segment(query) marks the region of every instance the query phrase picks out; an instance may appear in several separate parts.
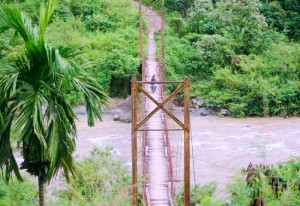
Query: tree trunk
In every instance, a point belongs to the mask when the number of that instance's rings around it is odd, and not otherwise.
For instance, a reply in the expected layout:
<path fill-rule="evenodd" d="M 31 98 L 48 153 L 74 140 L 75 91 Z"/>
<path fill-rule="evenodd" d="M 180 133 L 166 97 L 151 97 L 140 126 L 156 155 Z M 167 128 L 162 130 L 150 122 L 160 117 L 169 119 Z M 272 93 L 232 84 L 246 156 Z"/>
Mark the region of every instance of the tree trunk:
<path fill-rule="evenodd" d="M 41 174 L 38 178 L 39 195 L 39 206 L 43 206 L 45 205 L 44 198 L 45 187 L 44 186 L 44 176 L 42 175 Z"/>

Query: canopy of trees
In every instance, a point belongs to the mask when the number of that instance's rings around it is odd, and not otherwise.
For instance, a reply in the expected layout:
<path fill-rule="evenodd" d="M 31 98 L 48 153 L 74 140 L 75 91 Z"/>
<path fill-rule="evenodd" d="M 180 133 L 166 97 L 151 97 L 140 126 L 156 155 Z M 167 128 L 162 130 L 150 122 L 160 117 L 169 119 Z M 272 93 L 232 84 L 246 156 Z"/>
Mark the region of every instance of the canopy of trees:
<path fill-rule="evenodd" d="M 48 30 L 48 41 L 51 45 L 77 48 L 82 51 L 80 57 L 76 59 L 77 63 L 84 64 L 88 62 L 92 62 L 87 71 L 101 83 L 111 96 L 118 96 L 123 97 L 129 94 L 130 90 L 130 79 L 137 74 L 141 64 L 139 56 L 138 37 L 138 11 L 132 5 L 131 0 L 101 0 L 97 1 L 93 0 L 61 0 L 59 6 L 55 11 L 54 16 L 50 23 L 50 27 Z M 16 38 L 10 38 L 14 35 L 0 34 L 0 61 L 8 61 L 18 53 L 19 48 L 22 43 Z M 19 1 L 7 1 L 7 4 L 20 8 L 32 18 L 34 23 L 38 21 L 38 13 L 41 0 L 21 0 Z M 68 98 L 74 103 L 81 103 L 84 98 L 75 91 L 70 93 Z"/>
<path fill-rule="evenodd" d="M 221 1 L 201 0 L 194 0 L 187 11 L 187 15 L 184 15 L 184 9 L 172 5 L 166 1 L 167 14 L 166 57 L 167 79 L 178 79 L 184 76 L 190 76 L 192 83 L 192 94 L 205 99 L 205 105 L 217 109 L 228 108 L 235 117 L 252 116 L 298 115 L 300 111 L 300 47 L 299 43 L 300 19 L 299 1 L 295 0 L 276 1 L 240 0 L 225 0 Z M 187 6 L 191 1 L 185 1 Z M 150 0 L 145 3 L 151 4 Z"/>
<path fill-rule="evenodd" d="M 299 57 L 300 13 L 299 0 L 285 0 L 281 1 L 269 0 L 165 0 L 166 14 L 166 70 L 168 79 L 181 79 L 185 76 L 190 76 L 192 83 L 192 94 L 205 99 L 205 105 L 217 109 L 228 108 L 236 117 L 251 116 L 298 115 L 300 111 Z M 75 60 L 80 63 L 93 62 L 87 71 L 98 79 L 111 96 L 125 96 L 129 94 L 130 81 L 131 77 L 140 74 L 141 62 L 138 53 L 138 13 L 129 0 L 102 0 L 98 1 L 90 0 L 77 1 L 73 0 L 62 0 L 54 15 L 55 17 L 51 22 L 49 31 L 49 42 L 56 46 L 65 46 L 78 47 L 83 53 Z M 19 40 L 4 33 L 0 35 L 0 57 L 2 62 L 13 58 L 17 53 L 20 46 Z M 36 0 L 24 0 L 8 3 L 27 11 L 36 22 L 38 18 L 36 12 L 40 1 Z M 71 91 L 68 97 L 74 103 L 81 103 L 84 98 L 75 91 Z M 143 0 L 144 4 L 151 5 L 160 13 L 161 1 L 151 0 Z"/>

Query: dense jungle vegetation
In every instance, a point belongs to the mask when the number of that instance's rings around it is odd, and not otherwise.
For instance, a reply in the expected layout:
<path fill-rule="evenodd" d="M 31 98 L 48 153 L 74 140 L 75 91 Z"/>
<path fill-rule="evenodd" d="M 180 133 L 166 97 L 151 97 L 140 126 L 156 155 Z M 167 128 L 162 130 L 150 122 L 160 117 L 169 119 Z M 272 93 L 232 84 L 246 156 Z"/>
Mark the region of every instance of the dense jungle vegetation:
<path fill-rule="evenodd" d="M 250 164 L 247 169 L 237 172 L 233 178 L 232 183 L 227 184 L 226 189 L 228 193 L 228 197 L 224 199 L 219 198 L 215 198 L 217 182 L 213 182 L 200 186 L 195 186 L 191 191 L 191 201 L 197 205 L 206 206 L 261 206 L 265 205 L 272 206 L 296 206 L 300 204 L 299 192 L 300 190 L 299 177 L 300 163 L 299 159 L 296 159 L 274 165 L 254 165 Z M 183 205 L 183 194 L 176 197 L 176 205 Z"/>
<path fill-rule="evenodd" d="M 300 75 L 300 4 L 299 0 L 270 1 L 262 0 L 241 1 L 231 0 L 165 0 L 167 29 L 166 36 L 166 71 L 168 79 L 181 79 L 188 75 L 192 82 L 192 95 L 205 99 L 205 106 L 217 109 L 227 108 L 236 117 L 252 116 L 299 115 L 300 111 L 300 85 L 299 81 Z M 77 61 L 82 63 L 92 61 L 93 63 L 88 71 L 101 82 L 112 97 L 123 97 L 128 96 L 131 76 L 140 75 L 141 62 L 138 53 L 138 15 L 137 10 L 133 8 L 129 0 L 103 0 L 99 1 L 89 0 L 78 1 L 72 0 L 62 0 L 48 31 L 48 38 L 50 43 L 56 46 L 68 46 L 80 48 L 83 53 Z M 14 57 L 20 46 L 18 40 L 6 33 L 0 35 L 0 55 L 1 61 L 7 61 Z M 5 2 L 20 8 L 29 14 L 36 20 L 40 0 L 7 1 Z M 82 97 L 75 91 L 69 95 L 70 100 L 78 104 L 82 102 Z M 154 7 L 159 13 L 161 8 L 160 1 L 148 0 L 143 0 L 144 4 L 151 5 L 155 2 Z"/>
<path fill-rule="evenodd" d="M 294 159 L 289 161 L 280 163 L 276 165 L 250 165 L 249 169 L 237 170 L 231 182 L 226 185 L 226 189 L 227 193 L 226 197 L 220 198 L 216 197 L 217 182 L 213 182 L 206 184 L 193 186 L 191 190 L 191 202 L 203 206 L 256 206 L 258 203 L 271 206 L 296 206 L 300 204 L 299 191 L 300 185 L 299 181 L 300 159 Z M 72 179 L 70 183 L 66 186 L 58 185 L 51 193 L 46 200 L 46 205 L 52 206 L 61 205 L 95 206 L 100 204 L 105 205 L 131 205 L 130 191 L 131 187 L 131 177 L 126 167 L 124 167 L 122 162 L 113 160 L 111 156 L 111 149 L 107 148 L 104 152 L 94 148 L 88 157 L 76 162 L 78 166 L 79 175 L 77 179 Z M 0 177 L 0 206 L 31 206 L 36 205 L 38 192 L 34 184 L 27 177 L 24 182 L 20 182 L 15 179 L 6 184 Z M 176 196 L 174 204 L 178 206 L 183 205 L 183 191 Z"/>
<path fill-rule="evenodd" d="M 166 0 L 167 29 L 166 36 L 166 66 L 168 79 L 181 79 L 188 75 L 192 81 L 192 94 L 205 99 L 205 105 L 216 109 L 227 108 L 237 117 L 252 116 L 299 115 L 300 111 L 300 4 L 299 0 L 284 0 L 280 1 L 262 0 Z M 87 63 L 87 72 L 98 80 L 112 97 L 123 97 L 129 94 L 130 77 L 140 75 L 141 62 L 138 52 L 138 11 L 133 8 L 130 0 L 61 0 L 47 31 L 48 42 L 54 46 L 79 48 L 82 54 L 74 60 L 81 64 Z M 97 205 L 101 203 L 111 205 L 130 205 L 130 177 L 125 167 L 119 162 L 113 160 L 109 150 L 105 151 L 94 150 L 89 157 L 77 162 L 79 177 L 70 181 L 66 188 L 59 188 L 53 196 L 47 200 L 48 205 Z M 216 184 L 201 187 L 196 186 L 193 190 L 193 201 L 202 205 L 250 205 L 260 198 L 270 205 L 299 205 L 299 175 L 300 165 L 299 160 L 293 160 L 276 166 L 256 167 L 248 173 L 247 179 L 238 173 L 234 182 L 228 186 L 229 195 L 227 203 L 213 197 Z M 35 186 L 26 177 L 23 183 L 14 180 L 7 184 L 0 178 L 0 205 L 36 205 L 38 193 Z M 11 30 L 0 33 L 0 63 L 14 61 L 25 45 Z M 21 9 L 37 23 L 41 0 L 2 0 L 1 5 L 7 4 Z M 74 89 L 68 96 L 69 100 L 76 104 L 83 103 L 83 97 Z M 155 0 L 144 0 L 144 4 L 151 5 Z M 177 198 L 178 206 L 183 202 L 180 194 Z M 155 7 L 159 13 L 160 6 L 158 2 Z"/>
<path fill-rule="evenodd" d="M 64 185 L 62 174 L 56 182 L 55 186 L 48 195 L 46 199 L 46 205 L 53 206 L 61 205 L 62 206 L 78 205 L 83 206 L 95 206 L 100 204 L 103 205 L 130 205 L 131 203 L 130 193 L 131 185 L 131 177 L 127 167 L 125 167 L 123 162 L 114 160 L 111 155 L 112 148 L 106 148 L 103 152 L 98 149 L 92 150 L 89 155 L 82 160 L 76 162 L 78 173 L 79 174 L 77 178 L 71 180 L 69 184 Z M 8 184 L 0 177 L 0 206 L 32 206 L 37 205 L 38 193 L 36 185 L 27 176 L 23 182 L 21 182 L 14 178 Z"/>
<path fill-rule="evenodd" d="M 138 11 L 132 5 L 131 0 L 103 0 L 99 1 L 93 0 L 84 0 L 80 1 L 74 0 L 61 0 L 59 6 L 56 10 L 49 29 L 47 33 L 48 42 L 53 46 L 73 47 L 81 49 L 82 53 L 76 61 L 81 64 L 88 62 L 93 62 L 89 67 L 88 72 L 100 81 L 102 85 L 112 97 L 124 97 L 129 94 L 131 77 L 137 74 L 140 67 L 140 63 L 138 45 Z M 17 52 L 22 45 L 14 35 L 9 33 L 2 33 L 0 36 L 0 61 L 9 61 L 16 56 Z M 22 10 L 33 19 L 33 24 L 37 23 L 38 17 L 38 13 L 41 1 L 39 0 L 23 0 L 17 1 L 13 0 L 1 1 Z M 82 103 L 83 98 L 75 91 L 69 95 L 70 100 L 76 104 Z"/>
<path fill-rule="evenodd" d="M 300 0 L 267 1 L 263 0 L 212 0 L 166 0 L 167 14 L 166 55 L 167 79 L 178 79 L 188 75 L 192 81 L 192 94 L 205 99 L 205 105 L 217 109 L 228 108 L 235 117 L 254 116 L 299 115 L 300 109 L 299 105 L 300 101 L 300 47 L 299 43 L 300 37 Z M 149 0 L 144 0 L 145 4 L 151 5 L 154 1 Z M 156 4 L 155 8 L 159 10 L 161 5 Z"/>

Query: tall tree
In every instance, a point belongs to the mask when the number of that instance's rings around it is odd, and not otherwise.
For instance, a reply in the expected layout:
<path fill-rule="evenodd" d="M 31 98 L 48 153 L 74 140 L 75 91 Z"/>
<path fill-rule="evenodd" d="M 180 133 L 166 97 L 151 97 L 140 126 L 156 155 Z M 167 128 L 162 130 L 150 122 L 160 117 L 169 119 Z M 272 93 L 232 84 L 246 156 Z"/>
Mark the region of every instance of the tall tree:
<path fill-rule="evenodd" d="M 187 16 L 187 12 L 188 10 L 192 5 L 194 1 L 195 0 L 166 0 L 166 5 L 169 9 L 177 11 L 181 13 L 183 17 L 186 17 Z"/>
<path fill-rule="evenodd" d="M 33 26 L 30 19 L 22 12 L 17 9 L 4 6 L 0 7 L 0 32 L 10 29 L 14 30 L 24 41 L 24 45 L 23 50 L 19 51 L 18 57 L 6 65 L 0 64 L 0 166 L 4 172 L 7 182 L 13 172 L 21 179 L 17 163 L 12 152 L 11 145 L 12 137 L 18 137 L 17 142 L 24 160 L 21 165 L 21 169 L 25 169 L 31 174 L 38 177 L 39 187 L 39 202 L 41 206 L 44 205 L 44 184 L 48 182 L 56 175 L 61 167 L 67 180 L 69 180 L 70 174 L 75 177 L 76 173 L 73 162 L 72 154 L 75 148 L 76 126 L 75 124 L 76 116 L 71 106 L 66 98 L 66 94 L 72 89 L 82 92 L 85 98 L 88 117 L 88 124 L 93 127 L 95 119 L 102 120 L 101 107 L 106 101 L 107 97 L 99 83 L 87 75 L 82 66 L 79 66 L 74 60 L 79 53 L 77 50 L 69 48 L 54 48 L 47 44 L 46 37 L 47 26 L 54 11 L 58 4 L 56 0 L 49 0 L 47 6 L 42 5 L 40 10 L 39 25 Z"/>
<path fill-rule="evenodd" d="M 287 35 L 291 40 L 295 41 L 299 41 L 300 39 L 300 1 L 298 0 L 283 0 L 279 1 L 273 0 L 269 1 L 268 3 L 261 0 L 263 3 L 263 5 L 261 9 L 262 14 L 266 17 L 266 20 L 269 26 L 274 29 Z"/>

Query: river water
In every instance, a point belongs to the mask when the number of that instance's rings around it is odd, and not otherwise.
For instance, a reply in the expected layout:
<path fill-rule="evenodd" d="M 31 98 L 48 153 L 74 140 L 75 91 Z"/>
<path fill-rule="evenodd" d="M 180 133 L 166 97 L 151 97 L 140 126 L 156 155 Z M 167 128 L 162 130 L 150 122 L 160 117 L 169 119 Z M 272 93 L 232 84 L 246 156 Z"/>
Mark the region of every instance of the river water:
<path fill-rule="evenodd" d="M 278 117 L 270 118 L 253 118 L 237 119 L 231 118 L 209 117 L 191 116 L 191 136 L 193 153 L 191 152 L 191 183 L 202 184 L 212 181 L 218 181 L 218 195 L 223 196 L 226 183 L 231 181 L 231 178 L 237 170 L 247 167 L 250 162 L 257 164 L 261 163 L 270 164 L 300 156 L 300 118 L 289 118 L 287 119 Z M 77 146 L 75 154 L 78 157 L 82 157 L 88 154 L 90 150 L 94 147 L 104 148 L 108 146 L 113 147 L 113 156 L 117 159 L 123 159 L 129 170 L 131 169 L 131 124 L 113 121 L 113 114 L 106 113 L 104 116 L 104 121 L 96 124 L 96 126 L 91 128 L 87 126 L 86 115 L 79 115 L 79 120 L 77 124 L 78 131 Z"/>

